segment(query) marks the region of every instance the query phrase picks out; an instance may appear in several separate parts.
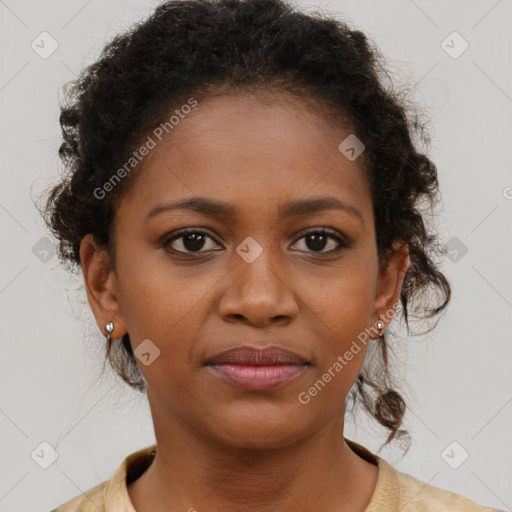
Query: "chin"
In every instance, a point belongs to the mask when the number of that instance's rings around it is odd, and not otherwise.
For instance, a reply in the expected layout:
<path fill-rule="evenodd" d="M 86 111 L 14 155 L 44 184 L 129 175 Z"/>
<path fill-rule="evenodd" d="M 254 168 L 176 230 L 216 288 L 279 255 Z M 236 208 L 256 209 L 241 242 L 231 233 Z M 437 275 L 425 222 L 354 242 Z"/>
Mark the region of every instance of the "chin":
<path fill-rule="evenodd" d="M 314 424 L 308 427 L 303 414 L 302 416 L 295 418 L 284 409 L 280 407 L 278 412 L 269 410 L 268 406 L 264 408 L 249 408 L 244 411 L 242 406 L 237 406 L 237 410 L 232 414 L 218 415 L 215 422 L 210 424 L 215 431 L 214 437 L 228 445 L 241 448 L 250 444 L 262 449 L 270 449 L 281 448 L 299 441 L 315 431 Z"/>

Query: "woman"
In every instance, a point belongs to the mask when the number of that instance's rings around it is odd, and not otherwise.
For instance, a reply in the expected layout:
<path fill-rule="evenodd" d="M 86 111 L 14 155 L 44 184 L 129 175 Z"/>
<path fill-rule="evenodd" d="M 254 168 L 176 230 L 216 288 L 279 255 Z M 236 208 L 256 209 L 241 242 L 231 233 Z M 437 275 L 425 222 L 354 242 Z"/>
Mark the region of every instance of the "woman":
<path fill-rule="evenodd" d="M 420 201 L 434 202 L 438 194 L 437 168 L 412 142 L 420 130 L 396 95 L 384 88 L 381 56 L 362 33 L 337 20 L 302 13 L 280 0 L 185 0 L 162 3 L 149 18 L 108 44 L 98 61 L 85 70 L 71 88 L 60 118 L 64 139 L 59 153 L 70 172 L 49 194 L 44 219 L 60 241 L 61 260 L 81 268 L 91 309 L 107 341 L 107 359 L 123 380 L 148 395 L 157 443 L 129 455 L 110 479 L 57 508 L 54 512 L 103 510 L 107 512 L 212 511 L 489 511 L 466 497 L 427 484 L 397 470 L 369 450 L 343 436 L 348 397 L 358 401 L 389 432 L 387 443 L 407 437 L 401 426 L 406 407 L 388 372 L 386 330 L 400 306 L 406 323 L 411 305 L 418 305 L 428 289 L 439 292 L 440 304 L 429 304 L 424 317 L 434 319 L 450 301 L 450 285 L 433 260 L 439 249 L 420 212 Z"/>

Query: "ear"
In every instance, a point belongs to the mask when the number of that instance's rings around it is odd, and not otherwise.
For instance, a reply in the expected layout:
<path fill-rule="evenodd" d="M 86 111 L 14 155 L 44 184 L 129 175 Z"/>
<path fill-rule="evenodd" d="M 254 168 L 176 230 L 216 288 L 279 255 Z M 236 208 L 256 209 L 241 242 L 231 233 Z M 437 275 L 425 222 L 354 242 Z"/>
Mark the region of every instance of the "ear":
<path fill-rule="evenodd" d="M 105 325 L 112 321 L 114 325 L 114 331 L 110 334 L 112 339 L 119 339 L 127 332 L 122 312 L 118 298 L 117 278 L 109 258 L 107 250 L 96 242 L 92 234 L 88 234 L 81 240 L 80 253 L 82 270 L 89 303 L 100 331 L 106 336 Z"/>
<path fill-rule="evenodd" d="M 390 256 L 387 264 L 382 263 L 379 274 L 373 314 L 374 318 L 372 326 L 379 320 L 384 324 L 384 329 L 389 325 L 396 311 L 404 279 L 407 271 L 410 266 L 409 249 L 406 243 L 397 241 L 393 243 L 393 250 Z"/>

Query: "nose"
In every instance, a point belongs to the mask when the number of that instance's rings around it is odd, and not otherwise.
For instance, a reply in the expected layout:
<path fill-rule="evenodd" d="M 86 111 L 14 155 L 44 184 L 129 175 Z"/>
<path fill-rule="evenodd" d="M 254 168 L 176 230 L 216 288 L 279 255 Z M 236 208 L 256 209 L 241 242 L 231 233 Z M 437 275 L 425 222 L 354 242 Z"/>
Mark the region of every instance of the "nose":
<path fill-rule="evenodd" d="M 277 263 L 276 259 L 271 260 L 270 251 L 264 250 L 260 256 L 251 263 L 246 262 L 237 255 L 233 256 L 238 259 L 234 264 L 231 270 L 225 278 L 225 289 L 219 303 L 219 314 L 225 320 L 231 322 L 243 322 L 254 326 L 263 327 L 279 322 L 288 323 L 298 314 L 298 304 L 294 293 L 291 288 L 286 275 Z"/>

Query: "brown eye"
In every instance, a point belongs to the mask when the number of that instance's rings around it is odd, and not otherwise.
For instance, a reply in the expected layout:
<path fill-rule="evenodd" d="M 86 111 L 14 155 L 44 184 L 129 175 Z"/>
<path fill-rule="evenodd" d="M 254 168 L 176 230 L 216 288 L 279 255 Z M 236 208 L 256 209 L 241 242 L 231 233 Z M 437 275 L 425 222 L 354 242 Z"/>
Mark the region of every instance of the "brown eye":
<path fill-rule="evenodd" d="M 214 242 L 213 238 L 203 231 L 193 229 L 189 229 L 176 234 L 162 243 L 163 247 L 172 251 L 180 253 L 186 253 L 207 252 L 200 250 L 208 245 L 206 241 L 210 240 Z M 206 248 L 210 250 L 214 249 L 217 245 L 215 243 L 212 247 Z"/>
<path fill-rule="evenodd" d="M 353 244 L 336 233 L 324 229 L 322 230 L 311 231 L 302 236 L 299 240 L 304 240 L 304 245 L 306 248 L 306 252 L 329 253 L 334 254 L 346 249 L 351 248 Z"/>

